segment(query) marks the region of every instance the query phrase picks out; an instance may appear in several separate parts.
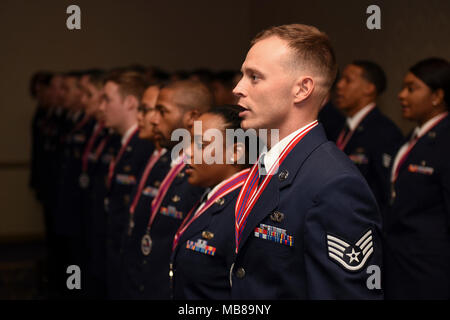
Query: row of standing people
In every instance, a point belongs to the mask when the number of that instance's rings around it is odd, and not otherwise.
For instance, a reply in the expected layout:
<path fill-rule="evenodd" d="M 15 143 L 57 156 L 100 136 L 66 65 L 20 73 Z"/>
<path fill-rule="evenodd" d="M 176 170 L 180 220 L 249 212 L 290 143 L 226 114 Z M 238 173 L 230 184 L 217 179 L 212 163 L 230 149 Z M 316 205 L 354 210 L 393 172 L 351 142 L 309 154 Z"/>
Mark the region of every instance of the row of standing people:
<path fill-rule="evenodd" d="M 97 82 L 98 73 L 91 72 L 80 77 L 67 74 L 62 81 L 74 78 L 86 92 L 96 86 L 96 95 L 91 93 L 92 109 L 85 100 L 85 117 L 80 120 L 76 109 L 67 102 L 65 115 L 59 108 L 49 108 L 39 116 L 36 145 L 43 146 L 45 155 L 36 164 L 36 172 L 43 174 L 37 189 L 46 206 L 46 219 L 54 254 L 56 282 L 61 284 L 64 264 L 79 264 L 86 270 L 85 291 L 88 296 L 137 299 L 200 298 L 381 298 L 380 290 L 369 290 L 357 256 L 365 251 L 352 244 L 339 263 L 330 258 L 330 248 L 318 239 L 323 236 L 320 228 L 308 239 L 310 244 L 302 243 L 300 236 L 291 230 L 287 211 L 300 206 L 291 202 L 286 209 L 279 209 L 291 200 L 285 197 L 251 233 L 254 238 L 242 252 L 241 264 L 248 264 L 248 268 L 236 267 L 238 242 L 235 238 L 235 206 L 245 182 L 253 176 L 244 165 L 186 165 L 182 159 L 171 154 L 175 144 L 171 139 L 172 132 L 179 128 L 191 129 L 196 118 L 202 120 L 204 128 L 237 129 L 246 118 L 239 107 L 229 106 L 210 109 L 213 99 L 207 88 L 199 82 L 185 81 L 175 82 L 163 87 L 146 84 L 137 73 L 116 72 Z M 345 128 L 334 131 L 337 147 L 346 153 L 368 182 L 354 178 L 353 187 L 359 189 L 356 195 L 350 196 L 344 185 L 327 191 L 332 203 L 327 209 L 342 211 L 344 226 L 340 233 L 350 230 L 355 240 L 368 234 L 357 234 L 368 225 L 375 250 L 366 250 L 367 260 L 363 265 L 374 264 L 382 266 L 386 297 L 398 298 L 417 297 L 448 297 L 448 281 L 442 281 L 448 262 L 445 249 L 448 244 L 448 182 L 445 178 L 449 162 L 444 153 L 448 135 L 446 111 L 448 104 L 448 85 L 441 81 L 448 73 L 448 62 L 433 58 L 415 65 L 406 77 L 400 97 L 405 117 L 418 122 L 420 135 L 397 152 L 403 141 L 400 131 L 376 109 L 375 100 L 385 87 L 384 73 L 375 64 L 365 61 L 356 61 L 345 68 L 337 83 L 335 104 L 347 115 Z M 307 268 L 296 271 L 286 268 L 286 260 L 297 263 L 293 253 L 307 255 L 301 262 Z M 247 106 L 242 86 L 248 74 L 243 68 L 244 76 L 234 90 L 242 105 Z M 324 108 L 321 115 L 329 137 L 333 140 L 333 125 L 328 122 Z M 249 278 L 249 287 L 236 285 L 238 292 L 231 292 L 233 278 L 240 281 Z M 361 216 L 345 221 L 345 215 L 356 211 L 366 212 Z M 371 194 L 375 196 L 383 215 L 383 237 L 377 206 Z M 288 178 L 289 168 L 281 171 L 278 179 L 281 183 Z M 338 210 L 334 207 L 345 199 L 355 201 Z M 310 281 L 296 288 L 288 284 Z M 420 151 L 421 144 L 426 145 L 426 154 Z M 313 179 L 323 182 L 323 173 Z M 235 150 L 232 157 L 244 156 Z M 381 260 L 383 238 L 384 266 Z M 441 80 L 432 72 L 441 72 Z M 437 273 L 441 281 L 432 281 Z M 270 203 L 270 193 L 263 195 Z M 428 257 L 424 255 L 436 245 Z M 269 261 L 261 261 L 261 254 Z M 340 157 L 336 162 L 345 163 Z"/>

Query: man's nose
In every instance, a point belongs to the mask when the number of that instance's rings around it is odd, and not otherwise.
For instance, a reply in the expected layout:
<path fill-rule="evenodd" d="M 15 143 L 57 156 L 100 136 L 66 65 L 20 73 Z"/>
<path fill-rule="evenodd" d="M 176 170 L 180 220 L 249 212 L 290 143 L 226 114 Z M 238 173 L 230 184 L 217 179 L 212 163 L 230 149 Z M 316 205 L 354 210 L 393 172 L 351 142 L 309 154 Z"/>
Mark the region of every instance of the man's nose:
<path fill-rule="evenodd" d="M 159 112 L 153 112 L 153 113 L 150 120 L 151 124 L 154 124 L 152 125 L 157 126 L 159 124 L 160 120 L 160 116 Z"/>
<path fill-rule="evenodd" d="M 142 112 L 138 112 L 137 115 L 137 119 L 140 123 L 142 121 L 143 117 L 143 113 Z"/>
<path fill-rule="evenodd" d="M 401 101 L 405 98 L 405 94 L 406 90 L 404 89 L 402 89 L 398 94 L 398 96 L 397 96 L 400 101 Z"/>
<path fill-rule="evenodd" d="M 232 92 L 236 97 L 240 98 L 245 96 L 245 92 L 243 86 L 243 79 L 241 79 L 237 84 L 233 90 Z"/>
<path fill-rule="evenodd" d="M 98 109 L 103 112 L 104 110 L 105 112 L 105 101 L 102 101 L 100 104 Z"/>

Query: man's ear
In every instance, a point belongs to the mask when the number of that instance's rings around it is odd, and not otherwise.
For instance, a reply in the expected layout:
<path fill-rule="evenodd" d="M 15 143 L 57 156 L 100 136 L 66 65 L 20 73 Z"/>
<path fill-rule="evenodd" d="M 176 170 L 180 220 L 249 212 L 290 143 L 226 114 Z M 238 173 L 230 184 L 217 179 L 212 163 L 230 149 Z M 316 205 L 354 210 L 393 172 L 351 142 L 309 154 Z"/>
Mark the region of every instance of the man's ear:
<path fill-rule="evenodd" d="M 132 110 L 136 109 L 137 110 L 139 103 L 136 97 L 132 95 L 127 95 L 124 100 L 124 103 L 126 110 Z"/>
<path fill-rule="evenodd" d="M 436 91 L 432 92 L 431 98 L 432 100 L 432 104 L 433 106 L 437 106 L 441 104 L 442 103 L 444 99 L 444 95 L 445 95 L 443 90 L 441 89 L 437 89 Z"/>
<path fill-rule="evenodd" d="M 241 142 L 238 142 L 231 145 L 226 145 L 225 163 L 230 164 L 244 164 L 245 162 L 245 144 Z"/>
<path fill-rule="evenodd" d="M 376 86 L 372 83 L 367 81 L 366 82 L 364 86 L 363 90 L 366 96 L 372 96 L 376 97 L 377 93 L 376 90 Z"/>
<path fill-rule="evenodd" d="M 294 87 L 294 103 L 300 103 L 306 100 L 312 93 L 314 91 L 315 85 L 313 78 L 310 76 L 306 76 L 298 79 L 298 80 Z"/>
<path fill-rule="evenodd" d="M 190 130 L 193 128 L 194 122 L 194 121 L 198 119 L 201 114 L 200 113 L 198 110 L 194 109 L 195 110 L 186 111 L 183 117 L 183 124 L 186 129 Z"/>

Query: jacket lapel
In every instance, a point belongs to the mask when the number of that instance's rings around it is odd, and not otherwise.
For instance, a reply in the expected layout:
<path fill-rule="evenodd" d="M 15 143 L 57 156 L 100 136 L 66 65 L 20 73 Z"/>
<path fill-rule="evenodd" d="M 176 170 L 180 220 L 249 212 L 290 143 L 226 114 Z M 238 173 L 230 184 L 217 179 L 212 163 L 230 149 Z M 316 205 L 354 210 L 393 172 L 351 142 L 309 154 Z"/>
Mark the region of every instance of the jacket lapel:
<path fill-rule="evenodd" d="M 371 122 L 378 122 L 377 118 L 379 117 L 380 112 L 377 107 L 374 107 L 363 119 L 355 129 L 355 130 L 344 150 L 346 154 L 352 153 L 356 146 L 357 148 L 358 146 L 359 145 L 355 145 L 355 141 L 359 141 L 359 137 L 363 134 L 367 127 L 370 127 Z"/>
<path fill-rule="evenodd" d="M 206 229 L 210 223 L 211 219 L 213 215 L 222 213 L 228 207 L 233 203 L 234 203 L 233 199 L 235 199 L 239 195 L 235 192 L 233 192 L 224 197 L 224 201 L 222 205 L 215 203 L 195 221 L 191 225 L 181 237 L 180 242 L 185 241 L 191 237 L 195 234 L 200 232 Z"/>
<path fill-rule="evenodd" d="M 405 161 L 399 169 L 399 175 L 408 168 L 409 165 L 416 161 L 420 161 L 419 157 L 424 157 L 422 147 L 427 147 L 427 146 L 431 147 L 436 142 L 436 138 L 442 133 L 442 131 L 448 130 L 449 120 L 449 116 L 448 116 L 444 119 L 428 132 L 424 136 L 420 138 L 412 149 L 410 153 L 405 160 Z M 411 137 L 412 133 L 408 136 Z"/>
<path fill-rule="evenodd" d="M 274 175 L 256 203 L 249 215 L 244 229 L 239 247 L 240 250 L 253 231 L 264 218 L 275 210 L 279 205 L 280 191 L 292 184 L 301 167 L 306 159 L 313 151 L 327 140 L 323 127 L 320 123 L 308 133 L 291 151 L 287 156 L 278 169 L 278 172 Z"/>

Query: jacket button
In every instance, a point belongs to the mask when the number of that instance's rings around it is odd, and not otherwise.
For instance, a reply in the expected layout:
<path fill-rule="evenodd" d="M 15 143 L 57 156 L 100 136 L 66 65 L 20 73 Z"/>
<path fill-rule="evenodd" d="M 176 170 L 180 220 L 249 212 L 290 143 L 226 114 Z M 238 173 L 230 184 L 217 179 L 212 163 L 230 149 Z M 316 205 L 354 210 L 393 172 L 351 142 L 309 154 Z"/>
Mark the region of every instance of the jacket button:
<path fill-rule="evenodd" d="M 244 268 L 241 267 L 237 269 L 236 272 L 236 277 L 240 279 L 244 278 L 245 274 L 245 272 Z"/>

